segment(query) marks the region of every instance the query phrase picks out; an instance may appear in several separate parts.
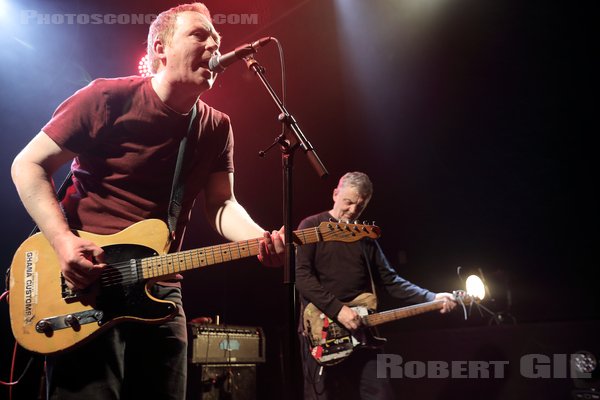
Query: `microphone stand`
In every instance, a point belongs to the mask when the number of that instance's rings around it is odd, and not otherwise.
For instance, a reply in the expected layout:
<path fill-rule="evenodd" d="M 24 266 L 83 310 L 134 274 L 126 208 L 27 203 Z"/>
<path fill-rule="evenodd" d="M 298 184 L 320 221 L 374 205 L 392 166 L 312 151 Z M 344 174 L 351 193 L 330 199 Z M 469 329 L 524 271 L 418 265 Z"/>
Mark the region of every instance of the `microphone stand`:
<path fill-rule="evenodd" d="M 320 178 L 326 177 L 328 172 L 317 155 L 314 149 L 302 132 L 293 116 L 287 110 L 265 77 L 265 69 L 250 55 L 244 59 L 249 69 L 253 70 L 264 86 L 280 111 L 278 118 L 287 128 L 284 133 L 278 136 L 273 143 L 266 150 L 259 153 L 261 157 L 275 145 L 279 143 L 282 154 L 283 182 L 283 206 L 285 250 L 284 273 L 284 283 L 288 288 L 288 303 L 287 336 L 284 340 L 284 360 L 288 360 L 287 368 L 283 364 L 283 380 L 284 398 L 290 400 L 297 399 L 302 391 L 301 380 L 302 372 L 299 368 L 299 351 L 296 321 L 296 316 L 298 311 L 295 284 L 295 249 L 292 235 L 293 231 L 292 222 L 292 185 L 294 152 L 299 146 L 303 149 L 310 163 Z"/>

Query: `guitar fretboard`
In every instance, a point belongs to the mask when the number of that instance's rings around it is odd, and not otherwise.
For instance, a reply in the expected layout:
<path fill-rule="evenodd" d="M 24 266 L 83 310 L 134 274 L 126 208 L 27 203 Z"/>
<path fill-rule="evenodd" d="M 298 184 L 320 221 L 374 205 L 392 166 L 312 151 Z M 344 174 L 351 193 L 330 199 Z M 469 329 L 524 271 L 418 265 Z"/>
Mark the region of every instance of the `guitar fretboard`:
<path fill-rule="evenodd" d="M 141 263 L 144 279 L 159 277 L 219 263 L 243 258 L 258 255 L 259 251 L 259 240 L 254 239 L 246 241 L 211 246 L 169 254 L 142 259 Z"/>
<path fill-rule="evenodd" d="M 364 316 L 362 320 L 364 325 L 369 326 L 375 326 L 396 320 L 413 316 L 442 308 L 445 300 L 438 300 L 430 302 L 424 303 L 393 310 L 386 311 L 370 315 Z"/>
<path fill-rule="evenodd" d="M 142 277 L 145 279 L 161 277 L 198 268 L 257 255 L 259 254 L 259 245 L 261 238 L 254 239 L 211 246 L 169 254 L 151 257 L 139 260 L 142 270 Z M 366 236 L 373 235 L 373 231 L 369 231 L 364 227 L 360 230 L 356 230 L 355 225 L 332 223 L 326 225 L 326 229 L 321 226 L 294 231 L 292 235 L 294 244 L 299 245 L 314 243 L 321 241 L 354 241 Z M 352 225 L 353 229 L 347 228 Z"/>

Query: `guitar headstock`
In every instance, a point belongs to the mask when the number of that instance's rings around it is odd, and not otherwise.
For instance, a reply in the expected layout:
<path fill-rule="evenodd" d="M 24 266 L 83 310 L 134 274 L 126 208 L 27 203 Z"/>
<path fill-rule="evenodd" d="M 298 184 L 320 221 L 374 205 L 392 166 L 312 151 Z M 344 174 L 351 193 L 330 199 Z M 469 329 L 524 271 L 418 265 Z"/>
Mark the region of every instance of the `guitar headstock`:
<path fill-rule="evenodd" d="M 360 224 L 356 224 L 341 222 L 334 222 L 330 221 L 328 222 L 322 222 L 317 228 L 321 236 L 323 241 L 331 241 L 354 242 L 367 237 L 374 239 L 381 237 L 380 227 L 374 225 Z"/>

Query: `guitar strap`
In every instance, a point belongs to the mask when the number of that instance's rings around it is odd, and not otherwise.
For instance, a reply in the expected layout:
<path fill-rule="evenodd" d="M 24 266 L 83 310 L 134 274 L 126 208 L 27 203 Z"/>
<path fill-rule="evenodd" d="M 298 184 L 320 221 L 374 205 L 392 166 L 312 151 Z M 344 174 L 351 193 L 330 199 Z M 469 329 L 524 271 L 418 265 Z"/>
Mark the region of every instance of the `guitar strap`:
<path fill-rule="evenodd" d="M 376 289 L 373 277 L 371 266 L 372 266 L 370 260 L 367 256 L 365 249 L 365 244 L 366 240 L 365 240 L 359 242 L 366 262 L 371 282 L 372 292 L 375 298 L 375 307 L 378 308 L 378 303 Z M 373 338 L 377 340 L 386 340 L 379 337 L 379 331 L 377 326 L 369 328 L 373 331 Z M 375 311 L 377 310 L 372 310 Z"/>
<path fill-rule="evenodd" d="M 172 238 L 174 241 L 176 232 L 178 218 L 181 211 L 183 199 L 185 191 L 185 187 L 181 179 L 181 172 L 183 168 L 184 155 L 185 155 L 187 140 L 190 135 L 197 111 L 197 105 L 195 104 L 190 114 L 190 118 L 187 133 L 182 139 L 180 143 L 177 161 L 176 163 L 168 211 L 167 222 L 168 228 Z"/>
<path fill-rule="evenodd" d="M 375 286 L 371 268 L 371 264 L 369 258 L 368 258 L 365 250 L 365 246 L 364 244 L 365 240 L 361 241 L 359 241 L 360 246 L 363 253 L 364 258 L 367 265 L 367 268 L 371 282 L 372 292 L 375 297 L 376 300 L 377 298 L 376 288 Z M 377 304 L 377 299 L 376 302 Z"/>
<path fill-rule="evenodd" d="M 181 140 L 179 148 L 172 186 L 169 205 L 167 222 L 169 230 L 173 239 L 175 238 L 175 232 L 185 190 L 184 186 L 181 182 L 180 177 L 183 164 L 184 156 L 188 137 L 192 129 L 193 122 L 197 113 L 197 105 L 195 104 L 192 110 L 187 132 L 185 136 Z M 72 184 L 72 178 L 73 174 L 71 169 L 60 186 L 57 192 L 57 198 L 60 203 L 64 197 L 67 190 Z M 36 223 L 29 236 L 31 236 L 40 231 Z"/>

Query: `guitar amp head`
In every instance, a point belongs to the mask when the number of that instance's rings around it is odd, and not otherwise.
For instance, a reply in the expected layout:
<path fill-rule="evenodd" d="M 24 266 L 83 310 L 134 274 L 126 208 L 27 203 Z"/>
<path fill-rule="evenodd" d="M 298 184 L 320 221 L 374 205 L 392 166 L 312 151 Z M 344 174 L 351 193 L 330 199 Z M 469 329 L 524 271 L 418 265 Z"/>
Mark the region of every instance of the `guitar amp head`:
<path fill-rule="evenodd" d="M 196 364 L 265 363 L 265 338 L 262 328 L 258 327 L 237 326 L 190 323 L 193 338 L 192 349 L 192 356 L 191 363 Z"/>

